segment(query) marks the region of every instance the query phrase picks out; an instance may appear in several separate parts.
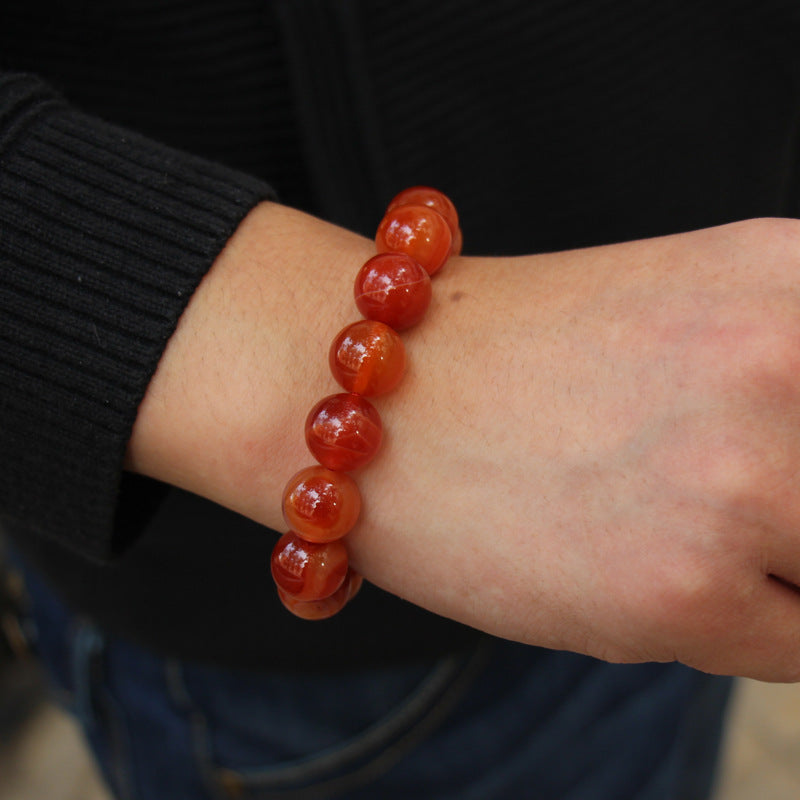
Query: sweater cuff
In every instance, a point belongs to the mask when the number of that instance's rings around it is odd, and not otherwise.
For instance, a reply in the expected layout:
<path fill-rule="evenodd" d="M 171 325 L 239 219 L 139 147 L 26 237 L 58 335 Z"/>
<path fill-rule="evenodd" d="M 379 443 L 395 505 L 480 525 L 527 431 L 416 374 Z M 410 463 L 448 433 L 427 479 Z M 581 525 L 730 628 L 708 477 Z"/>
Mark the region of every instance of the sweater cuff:
<path fill-rule="evenodd" d="M 250 208 L 273 194 L 266 184 L 233 170 L 185 154 L 76 111 L 31 76 L 1 76 L 0 81 L 0 466 L 0 514 L 38 534 L 55 540 L 91 559 L 105 559 L 122 549 L 132 534 L 114 523 L 124 455 L 136 413 L 168 339 L 198 284 Z"/>

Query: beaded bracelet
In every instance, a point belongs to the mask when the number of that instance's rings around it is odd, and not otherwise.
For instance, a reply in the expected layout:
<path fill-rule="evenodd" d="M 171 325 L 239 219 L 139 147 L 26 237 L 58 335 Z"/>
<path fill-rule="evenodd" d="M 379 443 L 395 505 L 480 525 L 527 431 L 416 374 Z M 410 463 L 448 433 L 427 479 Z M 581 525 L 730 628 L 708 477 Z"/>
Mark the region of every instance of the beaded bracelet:
<path fill-rule="evenodd" d="M 282 604 L 302 619 L 325 619 L 337 613 L 358 591 L 363 580 L 349 565 L 343 538 L 354 526 L 361 510 L 361 495 L 349 472 L 367 464 L 376 456 L 383 435 L 380 415 L 366 397 L 384 394 L 398 386 L 406 366 L 406 352 L 397 331 L 407 330 L 422 319 L 431 301 L 430 277 L 440 269 L 451 254 L 459 255 L 463 241 L 454 204 L 438 190 L 422 186 L 406 189 L 393 199 L 376 233 L 377 255 L 368 260 L 357 274 L 354 291 L 355 302 L 364 319 L 348 325 L 334 339 L 329 355 L 330 371 L 346 392 L 327 396 L 313 407 L 305 422 L 306 445 L 319 464 L 301 470 L 290 479 L 283 493 L 282 509 L 289 531 L 280 538 L 271 555 L 271 570 Z"/>

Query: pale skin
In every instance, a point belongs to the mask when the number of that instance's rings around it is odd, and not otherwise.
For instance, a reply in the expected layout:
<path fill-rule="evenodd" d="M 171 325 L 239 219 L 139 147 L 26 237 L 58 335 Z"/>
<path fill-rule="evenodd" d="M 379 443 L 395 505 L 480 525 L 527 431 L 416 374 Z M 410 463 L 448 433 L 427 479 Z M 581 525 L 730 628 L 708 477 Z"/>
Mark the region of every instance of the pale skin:
<path fill-rule="evenodd" d="M 453 258 L 434 279 L 434 301 L 423 323 L 403 335 L 411 364 L 398 390 L 375 401 L 387 432 L 380 456 L 355 476 L 365 498 L 362 518 L 347 540 L 352 562 L 370 581 L 421 606 L 502 637 L 624 662 L 677 660 L 707 671 L 789 682 L 800 677 L 800 531 L 800 223 L 787 220 L 755 220 L 691 233 L 577 251 L 513 258 Z M 128 451 L 127 467 L 193 491 L 280 531 L 282 486 L 293 472 L 312 463 L 303 440 L 304 415 L 319 398 L 339 390 L 327 369 L 327 346 L 342 326 L 358 318 L 351 294 L 357 268 L 374 253 L 374 243 L 296 211 L 266 202 L 249 213 L 196 292 L 171 339 L 139 411 Z"/>

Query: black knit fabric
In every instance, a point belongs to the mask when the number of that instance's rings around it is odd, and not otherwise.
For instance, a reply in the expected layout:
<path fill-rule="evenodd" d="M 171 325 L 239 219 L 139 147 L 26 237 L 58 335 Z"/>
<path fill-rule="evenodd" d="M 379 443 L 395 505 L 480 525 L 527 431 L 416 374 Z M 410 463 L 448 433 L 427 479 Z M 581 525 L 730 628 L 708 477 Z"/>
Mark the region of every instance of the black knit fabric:
<path fill-rule="evenodd" d="M 0 68 L 34 72 L 65 95 L 74 106 L 161 142 L 268 180 L 284 202 L 305 207 L 311 205 L 281 40 L 270 4 L 259 0 L 229 0 L 222 2 L 171 0 L 77 0 L 68 3 L 57 0 L 11 0 L 0 5 Z"/>
<path fill-rule="evenodd" d="M 175 152 L 65 107 L 35 79 L 6 73 L 0 80 L 2 162 L 0 173 L 1 342 L 0 373 L 4 481 L 0 482 L 0 505 L 5 515 L 92 558 L 107 558 L 130 532 L 113 524 L 122 459 L 138 405 L 179 315 L 202 277 L 245 213 L 270 190 L 256 180 Z"/>
<path fill-rule="evenodd" d="M 140 399 L 171 331 L 193 290 L 246 211 L 274 186 L 282 200 L 369 234 L 392 193 L 417 182 L 439 186 L 460 208 L 468 254 L 517 253 L 569 248 L 679 231 L 755 216 L 799 213 L 800 10 L 789 0 L 542 0 L 449 0 L 437 4 L 421 0 L 183 0 L 56 3 L 10 0 L 0 10 L 0 242 L 0 513 L 18 543 L 76 608 L 118 631 L 165 652 L 252 667 L 355 665 L 455 649 L 474 634 L 372 589 L 329 624 L 310 626 L 286 615 L 277 603 L 265 569 L 274 537 L 267 531 L 197 498 L 121 474 L 121 455 Z"/>

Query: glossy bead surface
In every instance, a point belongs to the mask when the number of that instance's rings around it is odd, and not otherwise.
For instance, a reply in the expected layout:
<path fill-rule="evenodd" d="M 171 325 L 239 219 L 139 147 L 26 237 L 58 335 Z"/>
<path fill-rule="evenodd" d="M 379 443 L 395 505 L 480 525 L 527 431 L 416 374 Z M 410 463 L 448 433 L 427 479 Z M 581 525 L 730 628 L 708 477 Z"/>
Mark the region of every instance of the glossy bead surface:
<path fill-rule="evenodd" d="M 348 601 L 357 595 L 361 588 L 363 583 L 363 579 L 362 576 L 351 568 L 349 569 L 343 585 L 346 588 Z"/>
<path fill-rule="evenodd" d="M 449 225 L 443 216 L 433 209 L 426 206 L 416 205 L 398 206 L 387 212 L 379 225 L 376 237 L 376 245 L 379 253 L 388 252 L 402 252 L 412 257 L 431 275 L 438 271 L 450 255 L 453 237 Z"/>
<path fill-rule="evenodd" d="M 373 257 L 363 265 L 356 278 L 354 290 L 355 301 L 359 310 L 367 319 L 381 322 L 398 331 L 410 328 L 422 319 L 430 303 L 432 293 L 430 277 L 423 267 L 405 253 L 384 253 Z"/>
<path fill-rule="evenodd" d="M 344 328 L 337 336 L 332 344 L 329 355 L 330 369 L 335 379 L 346 391 L 369 396 L 387 393 L 396 387 L 404 374 L 406 363 L 405 348 L 398 334 L 384 323 L 370 320 L 361 320 Z"/>
<path fill-rule="evenodd" d="M 456 208 L 448 196 L 435 188 L 424 186 L 414 186 L 404 190 L 394 197 L 388 206 L 387 210 L 391 210 L 397 207 L 407 205 L 423 205 L 434 209 L 444 217 L 454 235 L 459 228 L 459 220 Z"/>
<path fill-rule="evenodd" d="M 283 494 L 283 515 L 288 527 L 305 539 L 311 542 L 328 542 L 342 537 L 356 524 L 361 508 L 361 496 L 355 481 L 345 473 L 332 471 L 321 466 L 312 466 L 299 471 L 288 482 Z"/>
<path fill-rule="evenodd" d="M 312 543 L 304 540 L 291 531 L 281 537 L 274 547 L 271 558 L 271 573 L 277 585 L 297 600 L 318 600 L 328 597 L 338 590 L 343 583 L 348 570 L 348 559 L 346 547 L 341 540 L 324 543 Z"/>
<path fill-rule="evenodd" d="M 463 247 L 463 236 L 462 232 L 459 227 L 454 233 L 453 237 L 453 241 L 451 249 L 451 255 L 460 255 L 462 251 Z"/>
<path fill-rule="evenodd" d="M 348 471 L 364 466 L 372 460 L 377 453 L 382 439 L 382 424 L 379 414 L 369 401 L 357 394 L 341 393 L 324 398 L 310 411 L 305 424 L 306 442 L 311 453 L 323 466 L 335 471 Z"/>
<path fill-rule="evenodd" d="M 278 596 L 285 607 L 293 614 L 303 619 L 310 620 L 320 620 L 330 618 L 340 611 L 358 592 L 362 584 L 362 577 L 352 570 L 349 570 L 342 585 L 329 597 L 319 600 L 306 601 L 298 600 L 278 586 Z"/>

